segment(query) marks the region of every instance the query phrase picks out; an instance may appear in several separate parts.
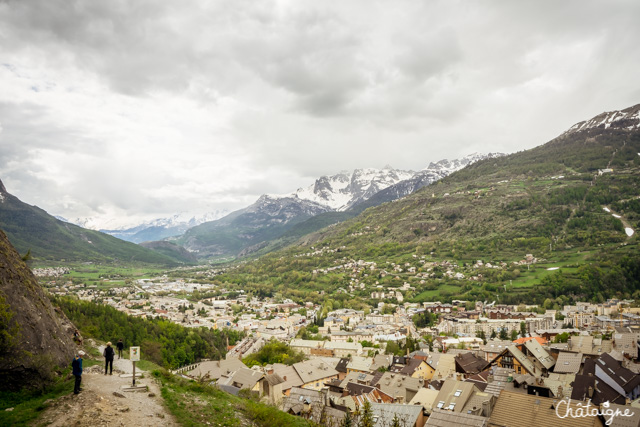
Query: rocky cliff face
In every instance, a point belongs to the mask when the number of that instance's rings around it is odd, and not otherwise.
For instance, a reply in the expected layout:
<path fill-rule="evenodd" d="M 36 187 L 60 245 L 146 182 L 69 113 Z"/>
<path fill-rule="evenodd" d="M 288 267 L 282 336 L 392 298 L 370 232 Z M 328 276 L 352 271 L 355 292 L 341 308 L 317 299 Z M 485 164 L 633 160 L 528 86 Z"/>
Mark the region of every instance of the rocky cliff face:
<path fill-rule="evenodd" d="M 66 367 L 71 361 L 76 348 L 72 338 L 74 327 L 64 314 L 54 308 L 28 267 L 17 252 L 9 242 L 4 232 L 0 231 L 0 389 L 11 390 L 39 387 L 53 377 L 56 367 Z"/>

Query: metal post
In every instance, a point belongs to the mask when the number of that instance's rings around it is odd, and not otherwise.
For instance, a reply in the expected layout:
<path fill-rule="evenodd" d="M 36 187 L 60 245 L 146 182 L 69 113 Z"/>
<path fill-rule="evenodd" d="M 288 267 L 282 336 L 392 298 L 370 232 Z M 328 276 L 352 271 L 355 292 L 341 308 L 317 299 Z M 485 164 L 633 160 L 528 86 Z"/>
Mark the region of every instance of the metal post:
<path fill-rule="evenodd" d="M 136 375 L 136 361 L 133 361 L 133 368 L 132 387 L 135 387 Z"/>

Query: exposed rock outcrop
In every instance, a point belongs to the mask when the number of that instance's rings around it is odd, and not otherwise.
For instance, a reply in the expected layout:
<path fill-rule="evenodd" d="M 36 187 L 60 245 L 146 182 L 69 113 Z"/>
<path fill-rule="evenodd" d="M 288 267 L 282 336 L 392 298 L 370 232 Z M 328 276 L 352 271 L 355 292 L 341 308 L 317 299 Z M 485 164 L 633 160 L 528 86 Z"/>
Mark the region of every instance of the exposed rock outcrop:
<path fill-rule="evenodd" d="M 51 379 L 57 366 L 67 366 L 71 361 L 75 350 L 72 335 L 75 328 L 62 312 L 55 309 L 28 267 L 2 231 L 0 231 L 0 389 L 11 390 L 39 387 Z"/>

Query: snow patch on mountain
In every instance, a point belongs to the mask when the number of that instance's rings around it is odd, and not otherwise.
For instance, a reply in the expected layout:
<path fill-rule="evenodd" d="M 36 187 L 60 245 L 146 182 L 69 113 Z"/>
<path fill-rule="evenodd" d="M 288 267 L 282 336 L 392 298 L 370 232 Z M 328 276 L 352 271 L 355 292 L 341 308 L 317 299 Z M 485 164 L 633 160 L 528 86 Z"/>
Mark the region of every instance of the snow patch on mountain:
<path fill-rule="evenodd" d="M 301 200 L 311 201 L 335 211 L 344 211 L 371 198 L 373 195 L 391 187 L 398 186 L 398 194 L 406 195 L 418 188 L 432 183 L 479 160 L 502 156 L 503 154 L 495 153 L 485 154 L 473 153 L 460 159 L 450 160 L 446 159 L 431 163 L 424 169 L 418 172 L 394 169 L 388 165 L 381 169 L 369 168 L 357 169 L 352 172 L 342 171 L 334 175 L 321 176 L 310 186 L 301 188 L 290 194 L 279 196 L 268 196 L 274 199 L 295 197 Z"/>
<path fill-rule="evenodd" d="M 367 168 L 357 169 L 352 172 L 341 172 L 335 175 L 321 177 L 308 187 L 300 188 L 286 197 L 294 197 L 304 200 L 311 201 L 335 211 L 343 211 L 356 204 L 369 198 L 374 194 L 399 182 L 412 177 L 416 172 L 393 169 L 389 166 L 383 169 Z"/>
<path fill-rule="evenodd" d="M 623 130 L 636 130 L 640 129 L 640 104 L 622 110 L 602 113 L 588 120 L 577 123 L 571 127 L 560 136 L 562 136 L 590 129 L 598 128 L 603 129 L 615 128 Z"/>
<path fill-rule="evenodd" d="M 467 166 L 478 161 L 490 158 L 494 158 L 504 156 L 502 153 L 491 153 L 485 154 L 477 153 L 473 153 L 459 159 L 451 160 L 444 159 L 434 163 L 430 163 L 423 171 L 439 173 L 445 176 L 462 169 Z"/>
<path fill-rule="evenodd" d="M 0 203 L 4 203 L 4 202 L 6 199 L 5 194 L 7 194 L 6 189 L 4 186 L 4 185 L 0 179 Z"/>
<path fill-rule="evenodd" d="M 194 215 L 193 213 L 181 212 L 170 217 L 160 218 L 137 222 L 126 221 L 126 222 L 116 219 L 102 220 L 104 219 L 90 217 L 86 218 L 78 218 L 70 220 L 60 216 L 56 216 L 57 219 L 77 225 L 87 229 L 98 230 L 105 232 L 125 231 L 134 229 L 141 230 L 146 228 L 155 227 L 169 228 L 182 227 L 190 228 L 200 224 L 218 219 L 228 214 L 228 210 L 224 209 L 199 215 Z"/>

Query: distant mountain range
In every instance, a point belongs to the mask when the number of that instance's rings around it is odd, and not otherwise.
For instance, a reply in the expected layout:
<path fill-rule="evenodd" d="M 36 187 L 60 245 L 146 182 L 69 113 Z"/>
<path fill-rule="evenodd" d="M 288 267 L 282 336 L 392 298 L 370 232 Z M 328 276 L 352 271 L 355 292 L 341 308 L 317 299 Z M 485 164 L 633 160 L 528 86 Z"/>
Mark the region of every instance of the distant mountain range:
<path fill-rule="evenodd" d="M 188 230 L 180 237 L 171 240 L 202 258 L 206 257 L 247 255 L 271 246 L 274 241 L 284 238 L 286 242 L 333 223 L 355 216 L 367 207 L 373 206 L 402 197 L 424 186 L 432 183 L 479 160 L 501 156 L 503 154 L 481 154 L 475 153 L 461 159 L 439 161 L 418 172 L 394 169 L 388 166 L 382 169 L 357 169 L 352 172 L 343 172 L 333 175 L 320 177 L 311 185 L 286 195 L 263 195 L 251 206 L 232 213 L 218 220 L 204 223 Z"/>
<path fill-rule="evenodd" d="M 126 241 L 137 243 L 162 240 L 168 237 L 181 235 L 188 229 L 203 223 L 215 220 L 223 217 L 230 212 L 226 210 L 219 210 L 201 215 L 193 215 L 186 213 L 180 213 L 167 218 L 161 218 L 143 222 L 138 224 L 125 226 L 118 226 L 110 228 L 104 228 L 105 224 L 97 221 L 92 218 L 77 218 L 73 220 L 68 220 L 63 217 L 57 216 L 55 217 L 62 221 L 71 223 L 88 229 L 100 231 Z"/>
<path fill-rule="evenodd" d="M 0 182 L 0 225 L 16 248 L 23 253 L 30 249 L 39 259 L 99 261 L 123 260 L 156 263 L 194 262 L 195 258 L 234 257 L 262 253 L 283 247 L 332 224 L 348 220 L 371 208 L 418 193 L 420 212 L 404 211 L 401 203 L 390 204 L 387 210 L 371 209 L 367 217 L 385 211 L 385 230 L 405 241 L 435 233 L 459 239 L 461 231 L 467 239 L 480 232 L 488 235 L 514 227 L 514 235 L 522 234 L 523 227 L 534 233 L 552 233 L 554 224 L 548 219 L 534 217 L 530 207 L 517 225 L 505 220 L 525 211 L 523 207 L 536 206 L 536 201 L 526 199 L 520 189 L 484 209 L 492 215 L 482 217 L 476 209 L 468 210 L 467 199 L 484 200 L 478 189 L 482 179 L 491 192 L 496 184 L 526 177 L 553 181 L 559 187 L 555 177 L 573 174 L 572 182 L 590 182 L 593 170 L 627 168 L 639 161 L 640 104 L 620 111 L 604 113 L 575 125 L 562 135 L 544 145 L 517 155 L 475 154 L 454 161 L 442 160 L 416 172 L 387 168 L 379 169 L 361 169 L 318 178 L 312 185 L 285 195 L 263 195 L 252 205 L 212 221 L 206 221 L 224 213 L 218 212 L 199 218 L 182 214 L 129 228 L 109 230 L 123 237 L 139 241 L 152 240 L 158 235 L 166 240 L 148 242 L 142 247 L 93 230 L 88 230 L 52 217 L 37 207 L 28 205 L 11 195 Z M 460 204 L 444 203 L 419 189 L 436 182 L 455 189 Z M 558 221 L 569 214 L 572 228 L 591 220 L 579 212 L 572 214 L 574 207 L 556 212 Z M 590 203 L 606 203 L 619 188 L 615 186 L 586 200 Z M 570 196 L 557 189 L 544 194 L 552 205 Z M 438 202 L 445 206 L 441 212 L 431 214 L 422 207 Z M 606 223 L 606 233 L 618 233 Z M 583 236 L 599 236 L 598 232 L 590 231 Z M 473 214 L 478 218 L 458 221 Z M 379 245 L 386 241 L 383 233 Z"/>
<path fill-rule="evenodd" d="M 244 290 L 267 289 L 284 297 L 304 300 L 320 290 L 334 300 L 355 307 L 360 300 L 371 305 L 372 291 L 379 289 L 397 291 L 404 283 L 410 290 L 403 292 L 404 300 L 419 304 L 425 301 L 497 301 L 501 304 L 571 305 L 579 301 L 603 301 L 610 298 L 639 300 L 640 290 L 640 104 L 627 109 L 602 114 L 574 125 L 568 131 L 546 143 L 531 149 L 496 158 L 480 160 L 406 196 L 389 203 L 378 203 L 382 200 L 400 196 L 414 188 L 405 181 L 386 188 L 366 201 L 343 212 L 326 212 L 295 225 L 284 235 L 295 234 L 300 237 L 284 249 L 238 265 L 218 280 L 229 283 L 241 283 Z M 339 224 L 312 232 L 312 225 L 327 224 L 337 215 L 343 216 Z M 364 205 L 376 203 L 356 216 L 345 218 Z M 369 262 L 377 264 L 380 273 L 366 267 Z M 379 301 L 389 302 L 387 295 Z"/>
<path fill-rule="evenodd" d="M 166 246 L 163 253 L 149 249 L 143 247 L 94 230 L 90 230 L 56 219 L 43 210 L 35 206 L 28 205 L 9 193 L 0 180 L 0 229 L 4 231 L 14 247 L 23 254 L 30 250 L 33 257 L 42 260 L 90 261 L 101 262 L 139 262 L 153 264 L 175 265 L 179 263 L 192 262 L 192 256 L 181 256 L 179 247 L 169 256 Z"/>

